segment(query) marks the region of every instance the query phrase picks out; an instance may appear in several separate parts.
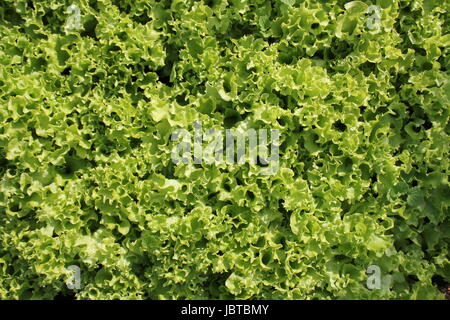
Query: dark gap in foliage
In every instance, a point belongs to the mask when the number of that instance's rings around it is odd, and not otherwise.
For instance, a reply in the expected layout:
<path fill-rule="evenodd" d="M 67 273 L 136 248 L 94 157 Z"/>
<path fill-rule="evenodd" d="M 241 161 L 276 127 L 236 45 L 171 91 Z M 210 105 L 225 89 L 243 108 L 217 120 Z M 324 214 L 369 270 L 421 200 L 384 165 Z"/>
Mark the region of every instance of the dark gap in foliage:
<path fill-rule="evenodd" d="M 135 74 L 134 72 L 133 75 L 132 73 L 130 77 L 129 81 L 130 80 L 127 84 L 131 88 L 135 88 L 136 83 L 139 79 L 138 78 Z"/>
<path fill-rule="evenodd" d="M 83 25 L 83 31 L 79 34 L 83 37 L 89 37 L 95 40 L 99 40 L 97 37 L 95 30 L 97 25 L 98 25 L 98 21 L 95 17 L 91 16 L 90 17 Z"/>
<path fill-rule="evenodd" d="M 352 44 L 344 40 L 338 40 L 337 38 L 333 38 L 333 39 L 330 46 L 330 51 L 333 57 L 329 56 L 328 55 L 327 59 L 332 59 L 336 58 L 339 59 L 343 59 L 347 57 L 354 49 Z"/>
<path fill-rule="evenodd" d="M 111 155 L 114 150 L 116 150 L 116 146 L 114 142 L 106 138 L 103 138 L 101 141 L 102 144 L 99 146 L 98 151 L 104 154 L 105 155 Z"/>
<path fill-rule="evenodd" d="M 16 166 L 11 166 L 13 167 L 8 168 L 8 171 L 10 175 L 16 175 L 17 171 L 18 171 Z"/>
<path fill-rule="evenodd" d="M 46 68 L 48 63 L 47 62 L 44 57 L 34 58 L 32 57 L 30 60 L 31 71 L 36 71 L 34 72 L 42 71 Z"/>
<path fill-rule="evenodd" d="M 9 205 L 9 210 L 12 212 L 18 212 L 20 211 L 20 207 L 18 203 L 15 202 Z"/>
<path fill-rule="evenodd" d="M 216 1 L 212 0 L 203 0 L 204 4 L 209 7 L 212 8 L 215 4 L 214 2 Z"/>
<path fill-rule="evenodd" d="M 429 224 L 431 222 L 429 218 L 428 217 L 424 217 L 422 220 L 424 225 Z"/>
<path fill-rule="evenodd" d="M 283 199 L 279 199 L 278 202 L 278 211 L 284 215 L 287 215 L 288 213 L 289 212 L 285 209 L 284 205 L 285 201 Z"/>
<path fill-rule="evenodd" d="M 61 32 L 62 28 L 61 26 L 63 26 L 65 22 L 64 21 L 60 21 L 55 15 L 53 10 L 48 10 L 42 17 L 42 21 L 43 25 L 48 27 L 52 32 L 53 33 Z"/>
<path fill-rule="evenodd" d="M 226 110 L 227 110 L 226 105 L 224 102 L 219 102 L 217 105 L 215 110 L 217 113 L 222 115 L 225 114 Z"/>
<path fill-rule="evenodd" d="M 228 192 L 231 192 L 231 186 L 227 183 L 226 182 L 222 184 L 223 188 Z"/>
<path fill-rule="evenodd" d="M 377 113 L 380 114 L 384 114 L 388 112 L 388 108 L 384 106 L 377 108 Z"/>
<path fill-rule="evenodd" d="M 339 157 L 343 155 L 343 153 L 342 151 L 337 144 L 331 142 L 330 145 L 329 149 L 328 149 L 331 155 L 335 157 Z"/>
<path fill-rule="evenodd" d="M 167 55 L 165 59 L 165 63 L 164 66 L 156 70 L 156 74 L 158 75 L 159 81 L 169 87 L 173 87 L 173 83 L 170 78 L 171 73 L 174 66 L 179 59 L 178 54 L 178 48 L 171 44 L 167 44 L 165 49 Z"/>
<path fill-rule="evenodd" d="M 99 136 L 104 136 L 106 131 L 107 126 L 106 125 L 103 121 L 100 120 L 95 123 L 95 131 L 101 135 Z"/>
<path fill-rule="evenodd" d="M 136 138 L 132 137 L 128 140 L 130 140 L 130 147 L 133 149 L 140 146 L 142 144 L 142 140 L 140 138 Z"/>
<path fill-rule="evenodd" d="M 88 224 L 88 229 L 91 234 L 93 234 L 99 230 L 102 226 L 99 221 L 102 219 L 100 219 L 101 215 L 98 211 L 99 210 L 95 210 L 97 214 L 97 219 L 96 221 L 92 220 L 92 219 L 87 222 Z"/>
<path fill-rule="evenodd" d="M 140 180 L 143 180 L 141 181 L 146 180 L 150 177 L 150 174 L 151 176 L 150 172 L 146 172 L 141 178 L 140 176 Z"/>
<path fill-rule="evenodd" d="M 450 135 L 450 121 L 447 121 L 445 128 L 445 130 L 444 130 L 447 135 Z"/>
<path fill-rule="evenodd" d="M 116 52 L 121 51 L 121 48 L 118 46 L 114 44 L 110 45 L 110 46 L 105 48 L 106 50 L 104 51 L 109 52 Z"/>
<path fill-rule="evenodd" d="M 202 237 L 201 239 L 196 242 L 194 246 L 195 246 L 195 248 L 199 249 L 203 249 L 207 247 L 208 241 L 205 237 Z"/>
<path fill-rule="evenodd" d="M 29 0 L 27 2 L 27 8 L 28 6 L 31 10 L 35 10 L 34 3 L 33 1 Z"/>
<path fill-rule="evenodd" d="M 231 26 L 227 34 L 231 39 L 239 39 L 247 35 L 254 34 L 258 33 L 258 29 L 256 27 L 249 24 L 245 22 L 234 22 Z"/>
<path fill-rule="evenodd" d="M 85 210 L 89 207 L 88 206 L 85 201 L 86 200 L 82 198 L 82 199 L 79 200 L 80 208 L 80 209 Z"/>
<path fill-rule="evenodd" d="M 398 74 L 393 83 L 394 86 L 396 90 L 400 90 L 403 85 L 407 84 L 409 79 L 409 75 L 405 73 L 406 74 Z"/>
<path fill-rule="evenodd" d="M 230 276 L 232 272 L 225 272 L 221 273 L 215 273 L 210 275 L 205 283 L 208 285 L 208 291 L 213 299 L 222 299 L 225 297 L 222 295 L 227 294 L 225 283 Z M 227 296 L 224 298 L 230 298 L 233 296 L 229 295 L 231 296 Z"/>
<path fill-rule="evenodd" d="M 360 106 L 359 108 L 361 116 L 362 115 L 363 115 L 365 111 L 367 108 L 366 106 Z"/>
<path fill-rule="evenodd" d="M 427 53 L 425 49 L 414 45 L 413 48 L 416 54 L 424 57 L 428 54 Z"/>
<path fill-rule="evenodd" d="M 188 101 L 186 93 L 182 93 L 184 94 L 181 94 L 177 96 L 176 97 L 176 101 L 179 105 L 184 106 L 188 105 L 189 103 L 189 101 Z"/>
<path fill-rule="evenodd" d="M 294 54 L 293 50 L 283 49 L 285 50 L 281 49 L 283 50 L 279 50 L 279 55 L 278 53 L 277 61 L 280 63 L 288 65 L 293 64 L 295 61 L 295 52 Z"/>
<path fill-rule="evenodd" d="M 241 121 L 245 120 L 248 116 L 252 114 L 252 112 L 243 112 L 245 113 L 241 113 L 240 116 L 241 117 Z"/>
<path fill-rule="evenodd" d="M 364 120 L 368 122 L 368 121 L 372 121 L 375 120 L 377 113 L 371 110 L 367 110 L 364 114 L 363 116 Z"/>
<path fill-rule="evenodd" d="M 261 261 L 263 264 L 267 266 L 272 260 L 273 257 L 271 252 L 264 252 L 262 256 Z"/>
<path fill-rule="evenodd" d="M 423 120 L 422 127 L 426 130 L 432 129 L 433 125 L 430 120 L 427 113 L 422 109 L 420 109 L 420 113 L 419 118 L 421 118 Z"/>
<path fill-rule="evenodd" d="M 431 123 L 428 119 L 426 120 L 425 121 L 422 126 L 423 126 L 424 129 L 427 130 L 431 129 L 433 127 L 432 122 Z"/>
<path fill-rule="evenodd" d="M 112 119 L 118 122 L 122 121 L 121 120 L 119 116 L 116 112 L 112 111 L 114 112 L 111 112 L 110 117 L 111 115 Z"/>
<path fill-rule="evenodd" d="M 210 200 L 216 197 L 220 192 L 215 192 L 213 193 L 212 193 L 207 196 L 207 200 Z"/>
<path fill-rule="evenodd" d="M 361 64 L 359 68 L 363 71 L 365 76 L 368 77 L 371 73 L 375 73 L 377 69 L 377 64 L 368 61 L 362 64 Z"/>
<path fill-rule="evenodd" d="M 225 116 L 223 122 L 224 127 L 227 129 L 234 127 L 238 122 L 242 120 L 241 116 L 237 111 L 231 110 L 227 110 L 225 114 Z"/>
<path fill-rule="evenodd" d="M 224 91 L 227 93 L 230 93 L 231 92 L 231 88 L 228 82 L 226 80 L 223 84 Z"/>
<path fill-rule="evenodd" d="M 68 163 L 63 165 L 59 166 L 56 167 L 59 174 L 64 177 L 71 176 L 74 172 Z"/>
<path fill-rule="evenodd" d="M 338 131 L 343 132 L 347 129 L 347 126 L 339 120 L 335 122 L 334 121 L 333 127 L 337 129 Z"/>
<path fill-rule="evenodd" d="M 6 167 L 7 168 L 9 164 L 9 160 L 7 160 L 5 155 L 2 151 L 0 154 L 0 174 L 3 176 L 6 171 Z"/>
<path fill-rule="evenodd" d="M 373 189 L 373 185 L 371 188 L 372 195 L 374 198 L 378 198 L 379 195 L 377 191 L 376 193 Z"/>
<path fill-rule="evenodd" d="M 413 284 L 419 281 L 418 277 L 415 275 L 407 275 L 407 279 L 410 284 Z"/>
<path fill-rule="evenodd" d="M 350 208 L 350 205 L 347 200 L 343 200 L 345 201 L 341 201 L 342 217 L 349 212 Z"/>
<path fill-rule="evenodd" d="M 2 13 L 0 16 L 0 21 L 3 20 L 9 23 L 14 26 L 20 26 L 25 24 L 25 20 L 21 17 L 21 15 L 16 12 L 15 8 L 8 4 L 3 1 L 2 5 L 1 5 L 3 9 L 4 10 L 0 11 Z"/>
<path fill-rule="evenodd" d="M 335 261 L 343 262 L 346 261 L 344 262 L 348 262 L 352 259 L 343 254 L 338 254 L 333 257 Z"/>
<path fill-rule="evenodd" d="M 36 132 L 36 130 L 33 126 L 32 128 L 28 128 L 28 130 L 31 134 L 31 137 L 36 140 L 40 139 L 39 138 L 39 137 Z"/>
<path fill-rule="evenodd" d="M 71 67 L 67 67 L 61 72 L 62 73 L 60 74 L 65 76 L 70 75 L 72 69 Z"/>
<path fill-rule="evenodd" d="M 123 42 L 127 42 L 129 39 L 128 33 L 124 31 L 122 32 L 117 33 L 117 37 Z"/>
<path fill-rule="evenodd" d="M 327 32 L 322 32 L 316 36 L 317 40 L 322 40 L 330 36 L 329 35 Z"/>
<path fill-rule="evenodd" d="M 333 107 L 337 114 L 338 113 L 342 113 L 343 111 L 343 104 L 332 104 Z"/>
<path fill-rule="evenodd" d="M 289 97 L 280 93 L 280 92 L 275 90 L 271 92 L 276 95 L 279 100 L 280 100 L 280 104 L 283 109 L 288 109 L 289 107 Z"/>
<path fill-rule="evenodd" d="M 57 171 L 60 175 L 65 176 L 71 176 L 77 172 L 78 170 L 82 170 L 86 168 L 89 168 L 94 167 L 97 165 L 95 161 L 85 159 L 78 156 L 75 149 L 70 149 L 68 153 L 64 156 L 65 161 L 64 165 L 58 166 L 57 167 Z"/>
<path fill-rule="evenodd" d="M 423 71 L 428 71 L 432 69 L 433 67 L 433 65 L 429 62 L 424 62 L 421 67 L 422 68 L 418 70 Z"/>
<path fill-rule="evenodd" d="M 69 54 L 66 50 L 62 50 L 62 44 L 61 42 L 57 42 L 56 51 L 57 53 L 58 63 L 60 66 L 64 66 L 68 63 L 65 62 L 69 59 L 70 56 Z"/>
<path fill-rule="evenodd" d="M 130 150 L 124 149 L 125 150 L 121 150 L 117 152 L 117 155 L 122 158 L 124 158 L 128 153 L 129 155 Z"/>
<path fill-rule="evenodd" d="M 286 124 L 286 120 L 280 117 L 281 118 L 277 118 L 276 120 L 278 123 L 279 124 L 284 127 Z"/>
<path fill-rule="evenodd" d="M 325 97 L 323 101 L 326 102 L 327 102 L 331 101 L 334 97 L 333 93 L 331 92 L 329 93 L 328 93 L 326 97 Z"/>
<path fill-rule="evenodd" d="M 323 55 L 325 60 L 332 61 L 336 59 L 336 57 L 331 49 L 332 48 L 325 48 L 323 51 Z"/>
<path fill-rule="evenodd" d="M 411 127 L 412 129 L 415 133 L 419 133 L 421 130 L 420 131 L 420 126 L 419 126 L 416 124 L 415 124 Z"/>
<path fill-rule="evenodd" d="M 324 50 L 317 50 L 312 57 L 313 58 L 321 60 L 325 59 L 324 58 Z"/>
<path fill-rule="evenodd" d="M 440 64 L 440 68 L 439 70 L 443 72 L 446 72 L 447 70 L 448 63 L 445 61 L 445 57 L 446 56 L 442 55 L 438 58 L 437 62 Z M 443 50 L 443 48 L 440 49 Z"/>
<path fill-rule="evenodd" d="M 146 10 L 145 12 L 140 15 L 134 15 L 132 18 L 132 20 L 142 25 L 145 25 L 152 20 L 147 14 Z"/>
<path fill-rule="evenodd" d="M 272 36 L 269 36 L 267 39 L 267 43 L 270 45 L 279 41 L 280 40 Z"/>
<path fill-rule="evenodd" d="M 114 5 L 118 8 L 120 12 L 126 15 L 129 15 L 131 11 L 131 5 L 128 3 L 124 1 L 120 0 L 113 0 L 113 5 Z"/>
<path fill-rule="evenodd" d="M 282 246 L 282 248 L 280 249 L 285 250 L 287 247 L 286 238 L 287 237 L 284 236 L 280 237 L 279 242 Z"/>
<path fill-rule="evenodd" d="M 166 178 L 167 179 L 175 179 L 175 166 L 173 162 L 171 161 L 170 161 L 167 166 L 163 168 L 162 173 Z"/>
<path fill-rule="evenodd" d="M 89 7 L 94 10 L 94 11 L 99 12 L 98 3 L 98 1 L 96 0 L 89 0 Z"/>
<path fill-rule="evenodd" d="M 435 275 L 431 278 L 433 285 L 434 285 L 443 293 L 445 294 L 445 298 L 448 300 L 450 300 L 450 283 L 446 281 L 445 281 L 443 277 L 439 275 Z"/>
<path fill-rule="evenodd" d="M 351 172 L 353 170 L 351 170 L 353 166 L 353 161 L 350 157 L 346 157 L 345 159 L 344 157 L 343 163 L 342 163 L 344 167 L 347 171 Z"/>

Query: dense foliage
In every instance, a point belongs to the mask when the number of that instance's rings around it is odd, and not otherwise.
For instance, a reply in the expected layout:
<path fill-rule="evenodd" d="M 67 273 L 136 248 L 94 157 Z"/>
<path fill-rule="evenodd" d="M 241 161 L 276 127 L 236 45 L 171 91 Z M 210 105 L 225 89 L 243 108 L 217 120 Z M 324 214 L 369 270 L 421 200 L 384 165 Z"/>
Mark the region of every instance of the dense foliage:
<path fill-rule="evenodd" d="M 208 1 L 170 0 L 0 0 L 0 299 L 50 299 L 61 297 L 84 299 L 353 299 L 443 299 L 433 281 L 450 281 L 449 83 L 449 1 L 429 0 L 328 1 L 324 0 L 212 0 Z M 275 175 L 258 175 L 259 164 L 174 164 L 171 160 L 171 133 L 180 128 L 191 130 L 196 119 L 208 130 L 240 127 L 280 130 L 280 168 Z M 381 289 L 368 290 L 366 268 L 371 265 L 380 266 L 382 281 Z M 82 289 L 69 290 L 66 285 L 70 265 L 80 266 Z M 64 29 L 73 12 L 66 11 L 71 4 L 79 7 L 81 28 Z M 368 9 L 372 4 L 380 9 L 380 26 L 369 28 L 373 14 Z"/>

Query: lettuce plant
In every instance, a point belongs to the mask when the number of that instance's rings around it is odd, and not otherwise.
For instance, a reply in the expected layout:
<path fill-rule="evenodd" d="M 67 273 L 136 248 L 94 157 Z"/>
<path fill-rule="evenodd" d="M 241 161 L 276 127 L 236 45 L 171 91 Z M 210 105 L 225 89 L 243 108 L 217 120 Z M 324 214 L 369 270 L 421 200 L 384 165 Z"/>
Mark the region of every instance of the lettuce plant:
<path fill-rule="evenodd" d="M 443 299 L 435 281 L 450 282 L 449 83 L 450 2 L 433 0 L 374 0 L 370 1 L 318 0 L 159 0 L 1 0 L 0 11 L 0 299 Z M 274 174 L 261 175 L 262 163 L 174 163 L 171 158 L 174 143 L 170 136 L 178 130 L 193 132 L 196 120 L 206 129 L 221 131 L 229 129 L 279 130 L 279 166 Z M 65 284 L 73 277 L 74 265 L 79 269 L 79 286 Z M 379 278 L 372 282 L 370 270 L 379 270 Z"/>

